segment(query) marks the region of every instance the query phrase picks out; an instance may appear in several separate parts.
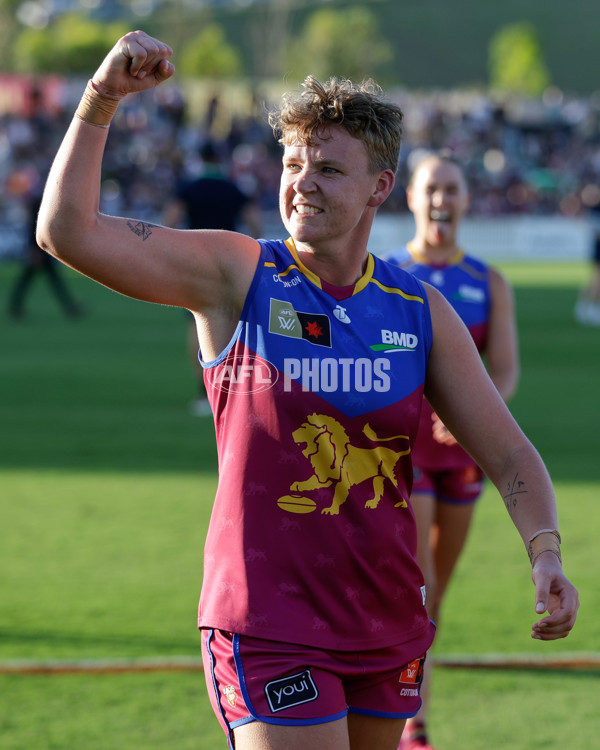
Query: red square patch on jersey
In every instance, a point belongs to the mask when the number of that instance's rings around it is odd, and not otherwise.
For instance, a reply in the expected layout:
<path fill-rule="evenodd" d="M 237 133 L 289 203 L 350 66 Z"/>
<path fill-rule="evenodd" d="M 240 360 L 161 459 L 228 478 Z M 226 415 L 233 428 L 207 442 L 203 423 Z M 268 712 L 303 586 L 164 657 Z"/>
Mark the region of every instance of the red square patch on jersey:
<path fill-rule="evenodd" d="M 400 683 L 407 684 L 419 684 L 422 682 L 425 657 L 421 657 L 420 659 L 414 660 L 408 664 L 406 666 L 402 671 L 399 680 Z"/>

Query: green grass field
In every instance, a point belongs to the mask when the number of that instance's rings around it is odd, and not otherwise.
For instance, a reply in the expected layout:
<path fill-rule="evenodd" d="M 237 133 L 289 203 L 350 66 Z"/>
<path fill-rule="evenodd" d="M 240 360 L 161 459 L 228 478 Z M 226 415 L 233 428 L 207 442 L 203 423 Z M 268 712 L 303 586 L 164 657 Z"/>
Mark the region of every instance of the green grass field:
<path fill-rule="evenodd" d="M 201 578 L 202 547 L 216 483 L 216 456 L 211 420 L 190 417 L 187 408 L 195 388 L 185 348 L 185 322 L 181 311 L 147 305 L 124 298 L 69 272 L 69 281 L 90 312 L 77 322 L 63 318 L 41 282 L 31 298 L 29 319 L 17 324 L 0 317 L 0 592 L 0 659 L 99 659 L 200 656 L 195 617 Z M 553 643 L 534 642 L 528 634 L 535 617 L 527 556 L 496 492 L 487 488 L 449 596 L 435 655 L 482 654 L 556 656 L 600 651 L 600 598 L 595 557 L 600 528 L 600 440 L 595 426 L 600 412 L 600 329 L 579 328 L 572 319 L 573 304 L 588 269 L 582 264 L 524 265 L 503 266 L 516 288 L 523 374 L 512 410 L 545 459 L 558 489 L 565 568 L 581 592 L 582 607 L 576 628 L 568 639 Z M 0 675 L 0 746 L 2 750 L 208 749 L 227 746 L 208 705 L 202 674 L 191 672 L 153 672 L 140 674 Z M 596 741 L 598 671 L 449 669 L 437 667 L 432 710 L 432 740 L 442 750 L 562 748 L 567 743 L 590 749 Z M 3 300 L 16 266 L 0 265 Z"/>

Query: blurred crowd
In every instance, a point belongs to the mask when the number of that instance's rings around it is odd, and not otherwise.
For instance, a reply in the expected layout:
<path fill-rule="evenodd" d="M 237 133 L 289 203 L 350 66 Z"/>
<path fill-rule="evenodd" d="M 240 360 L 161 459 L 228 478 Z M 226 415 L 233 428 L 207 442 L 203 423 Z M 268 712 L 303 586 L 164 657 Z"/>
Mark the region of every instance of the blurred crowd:
<path fill-rule="evenodd" d="M 448 148 L 464 164 L 472 193 L 471 215 L 488 216 L 511 214 L 580 216 L 600 203 L 600 101 L 596 98 L 567 98 L 552 89 L 540 100 L 496 100 L 480 94 L 460 92 L 427 93 L 397 92 L 393 95 L 405 111 L 405 137 L 397 186 L 382 211 L 406 212 L 404 187 L 412 167 L 425 150 Z M 257 102 L 245 116 L 228 114 L 226 94 L 211 98 L 200 121 L 190 115 L 186 96 L 176 85 L 168 85 L 123 102 L 109 132 L 102 188 L 102 208 L 108 212 L 158 223 L 164 206 L 180 182 L 203 173 L 199 150 L 207 140 L 215 144 L 228 164 L 232 179 L 259 203 L 266 215 L 277 215 L 277 194 L 280 169 L 280 150 L 266 121 L 267 104 Z M 68 105 L 49 106 L 41 90 L 31 87 L 25 112 L 0 115 L 0 255 L 17 254 L 32 203 L 39 197 L 50 163 L 70 121 L 79 89 L 75 85 Z"/>
<path fill-rule="evenodd" d="M 482 216 L 494 216 L 510 214 L 578 216 L 600 203 L 600 100 L 596 95 L 589 98 L 566 98 L 559 91 L 550 89 L 538 100 L 511 98 L 501 101 L 484 96 L 457 92 L 425 96 L 406 96 L 402 103 L 406 118 L 406 145 L 403 162 L 404 174 L 400 182 L 404 184 L 420 150 L 448 148 L 465 167 L 472 196 L 471 214 Z"/>

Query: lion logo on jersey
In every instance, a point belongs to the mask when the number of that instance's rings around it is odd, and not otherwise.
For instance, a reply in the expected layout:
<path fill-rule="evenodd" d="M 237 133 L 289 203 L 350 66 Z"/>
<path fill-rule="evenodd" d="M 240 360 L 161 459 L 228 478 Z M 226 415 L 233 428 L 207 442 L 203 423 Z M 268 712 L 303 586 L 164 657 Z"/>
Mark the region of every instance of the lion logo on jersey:
<path fill-rule="evenodd" d="M 365 436 L 375 442 L 403 439 L 407 441 L 407 449 L 399 452 L 383 446 L 372 449 L 353 447 L 343 426 L 333 417 L 312 413 L 304 423 L 293 432 L 294 441 L 299 445 L 305 444 L 302 454 L 311 462 L 314 474 L 306 480 L 293 482 L 290 487 L 291 494 L 278 499 L 278 504 L 282 509 L 298 513 L 310 512 L 316 508 L 316 502 L 300 493 L 331 487 L 335 488 L 332 504 L 321 512 L 325 514 L 338 515 L 341 506 L 346 500 L 352 487 L 368 480 L 372 480 L 373 496 L 365 502 L 365 508 L 376 509 L 381 499 L 386 478 L 396 487 L 395 466 L 400 458 L 410 453 L 409 437 L 403 434 L 387 438 L 379 438 L 367 422 L 362 430 Z M 401 500 L 395 507 L 407 507 L 407 500 Z"/>

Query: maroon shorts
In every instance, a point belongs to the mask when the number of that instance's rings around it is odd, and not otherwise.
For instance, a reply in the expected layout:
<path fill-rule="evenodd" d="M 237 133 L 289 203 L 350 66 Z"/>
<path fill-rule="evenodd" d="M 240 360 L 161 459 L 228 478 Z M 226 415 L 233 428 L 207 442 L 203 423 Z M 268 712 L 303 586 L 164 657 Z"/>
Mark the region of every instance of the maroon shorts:
<path fill-rule="evenodd" d="M 420 691 L 425 656 L 421 655 L 409 663 L 398 664 L 397 656 L 401 649 L 405 652 L 407 644 L 360 652 L 330 651 L 307 646 L 258 639 L 216 630 L 202 630 L 202 651 L 206 681 L 212 706 L 226 734 L 230 737 L 233 729 L 246 723 L 257 720 L 268 723 L 297 726 L 324 723 L 343 718 L 349 712 L 399 719 L 415 716 L 421 705 Z"/>
<path fill-rule="evenodd" d="M 485 475 L 479 467 L 473 465 L 464 467 L 439 471 L 415 466 L 412 494 L 433 494 L 438 502 L 459 505 L 467 505 L 476 502 L 483 490 L 485 479 Z"/>

